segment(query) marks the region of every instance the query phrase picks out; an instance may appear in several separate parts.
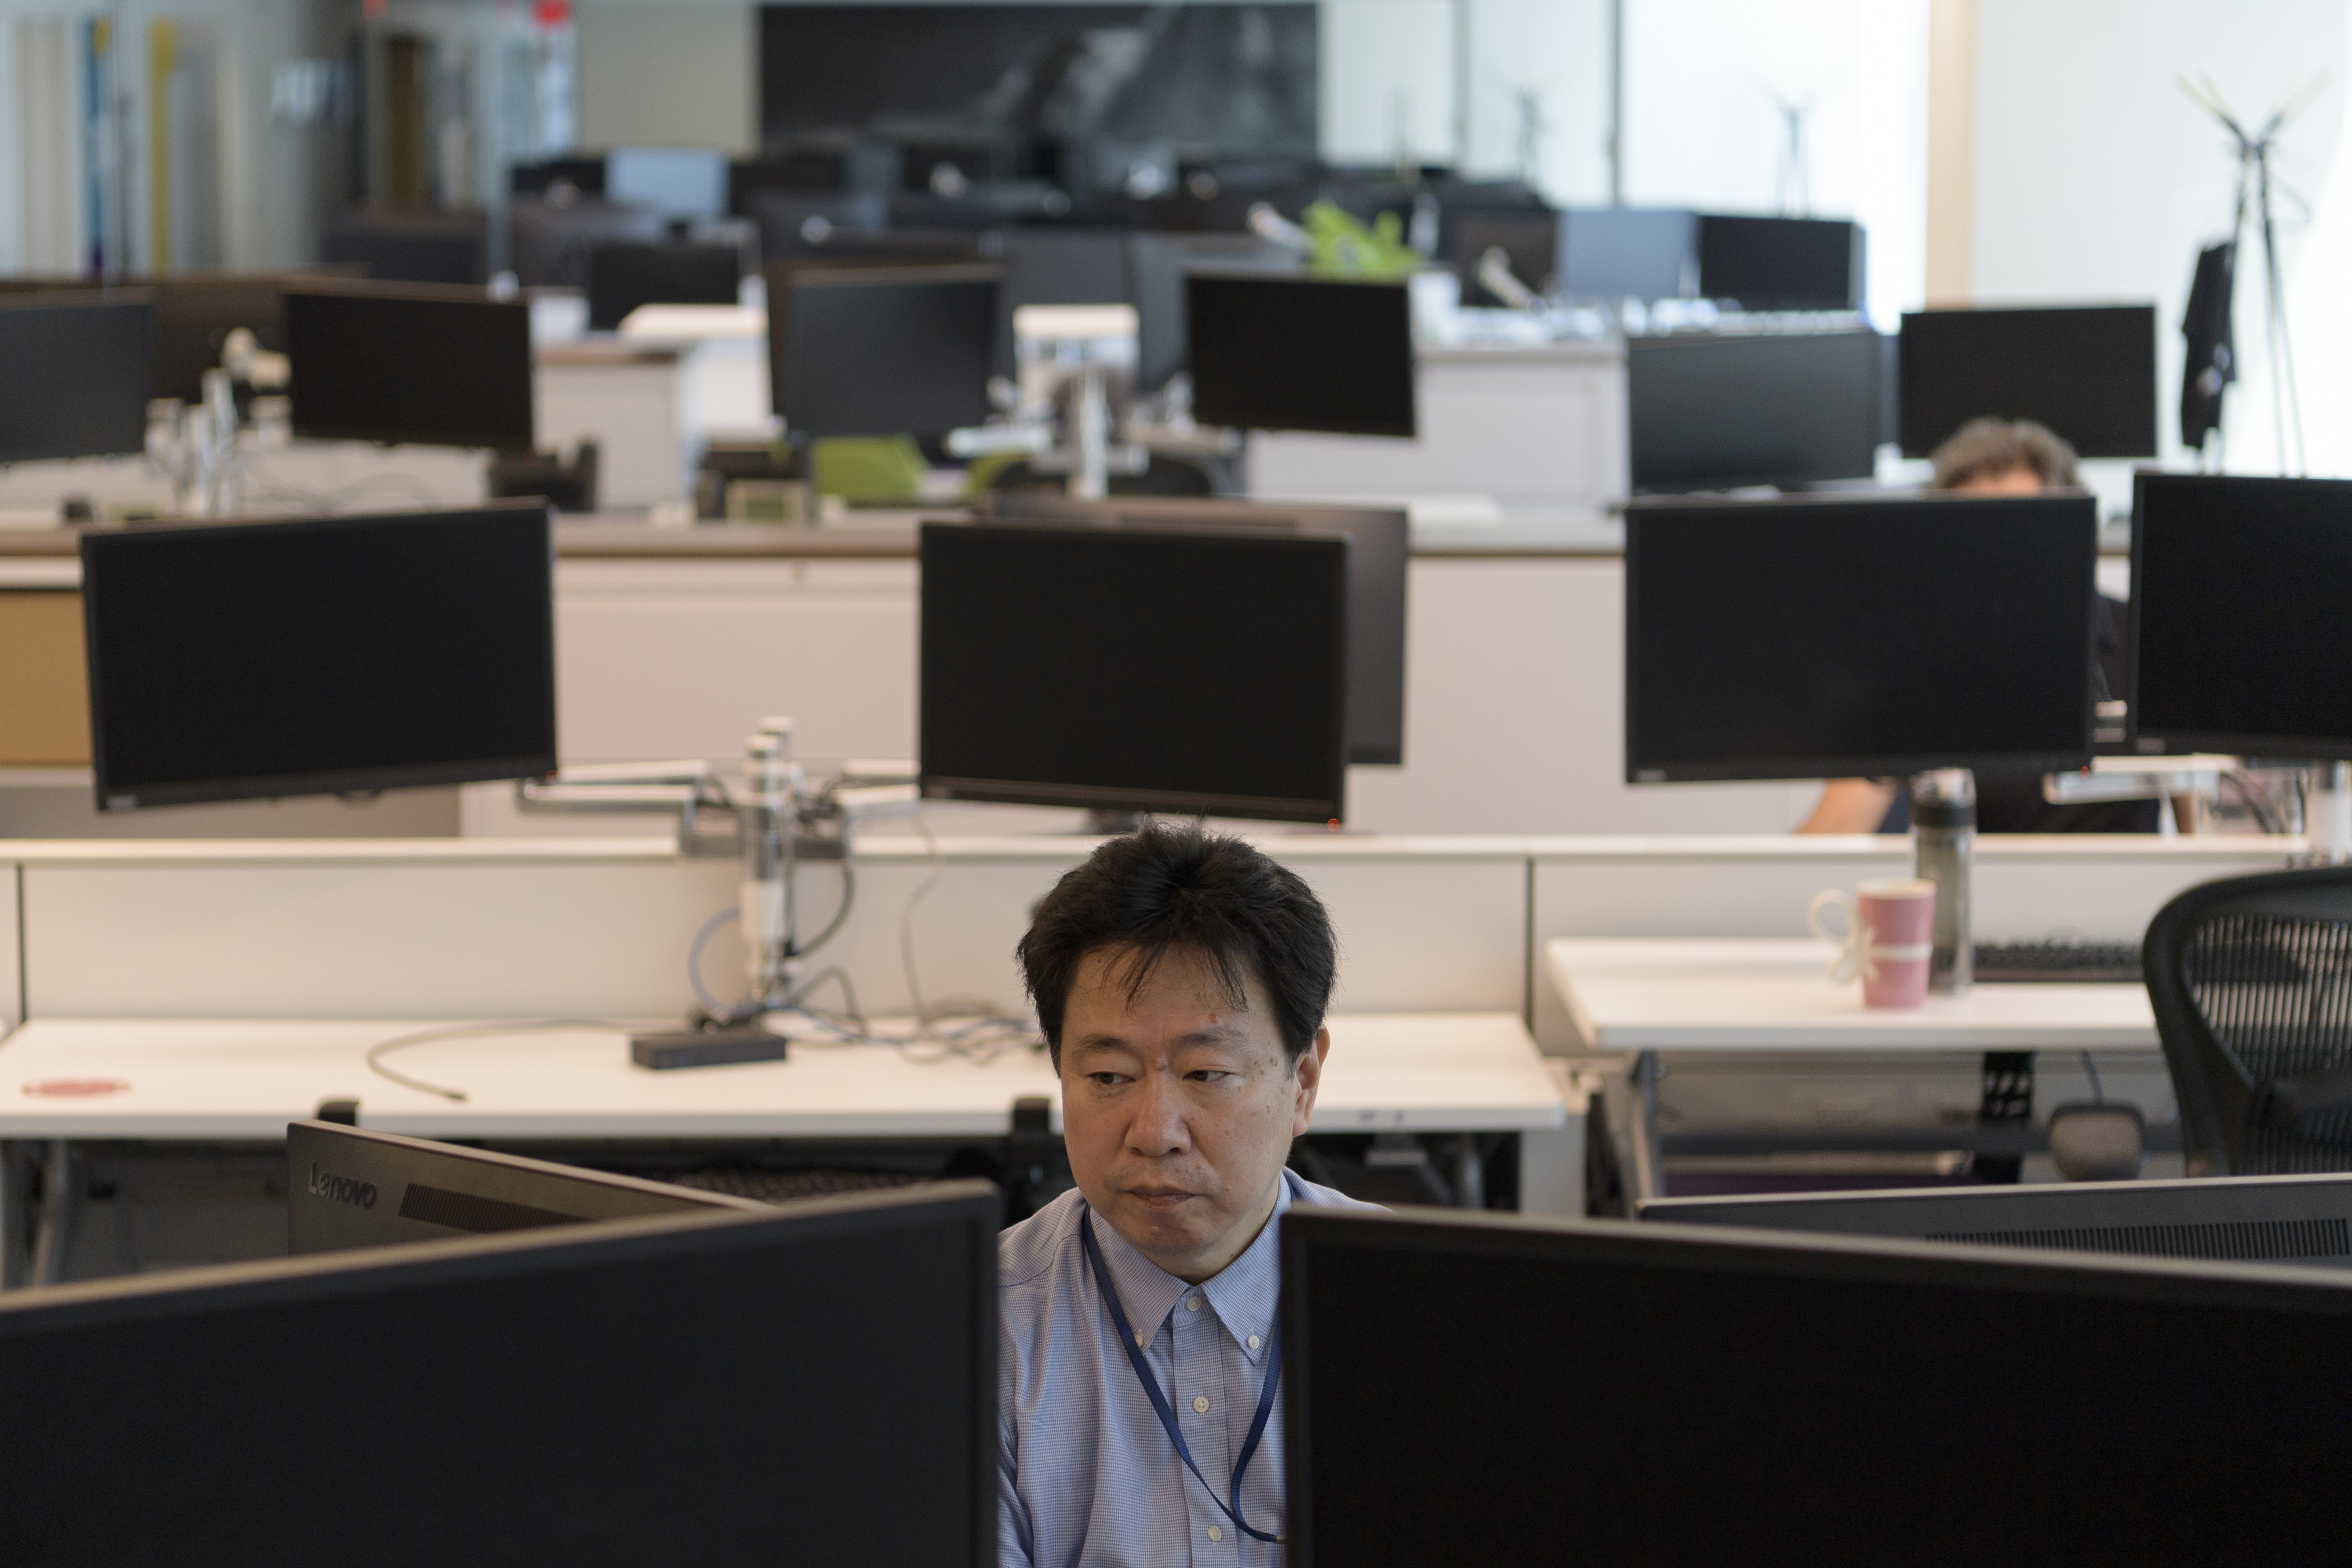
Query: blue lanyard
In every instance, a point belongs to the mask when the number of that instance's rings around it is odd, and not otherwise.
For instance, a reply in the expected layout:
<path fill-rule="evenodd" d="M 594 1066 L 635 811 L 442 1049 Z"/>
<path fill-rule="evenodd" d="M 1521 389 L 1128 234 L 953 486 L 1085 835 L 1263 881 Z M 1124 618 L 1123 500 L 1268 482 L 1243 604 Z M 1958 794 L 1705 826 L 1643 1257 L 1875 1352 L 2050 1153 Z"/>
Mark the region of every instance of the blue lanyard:
<path fill-rule="evenodd" d="M 1229 1501 L 1218 1499 L 1191 1456 L 1173 1411 L 1147 1363 L 1136 1335 L 1132 1331 L 1091 1228 L 1090 1213 L 1082 1213 L 1079 1238 L 1127 1357 L 1181 1460 L 1242 1533 L 1258 1542 L 1280 1543 L 1282 1535 L 1252 1529 L 1238 1512 L 1238 1489 L 1243 1475 L 1259 1446 L 1271 1414 L 1281 1373 L 1279 1317 L 1272 1328 L 1265 1352 L 1269 1366 L 1255 1414 L 1232 1479 Z"/>

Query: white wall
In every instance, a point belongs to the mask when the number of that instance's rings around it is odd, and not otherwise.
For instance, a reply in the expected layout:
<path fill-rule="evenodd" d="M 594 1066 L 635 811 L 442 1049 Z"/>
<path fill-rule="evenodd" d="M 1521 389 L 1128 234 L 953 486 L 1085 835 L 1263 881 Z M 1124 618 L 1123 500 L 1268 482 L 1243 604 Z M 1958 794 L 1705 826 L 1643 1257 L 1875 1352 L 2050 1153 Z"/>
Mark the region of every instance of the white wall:
<path fill-rule="evenodd" d="M 2234 168 L 2222 133 L 2178 86 L 2177 77 L 2207 77 L 2242 116 L 2265 116 L 2293 85 L 2330 70 L 2335 81 L 2282 139 L 2281 178 L 2305 195 L 2317 195 L 2338 148 L 2348 27 L 2346 0 L 1979 0 L 1973 286 L 1979 303 L 2153 300 L 2159 308 L 2159 392 L 2166 457 L 2177 460 L 2181 342 L 2177 331 L 2198 247 L 2228 232 Z M 2241 255 L 2238 335 L 2243 378 L 2228 412 L 2231 468 L 2276 472 L 2260 341 L 2262 293 L 2252 256 Z M 2303 307 L 2316 323 L 2346 276 L 2340 263 L 2330 275 L 2296 268 Z M 2306 374 L 2344 346 L 2298 321 L 2295 340 Z M 2352 459 L 2341 420 L 2326 431 L 2307 417 L 2307 431 L 2329 441 L 2338 467 Z M 2289 257 L 2299 258 L 2308 237 L 2299 222 L 2284 229 Z"/>
<path fill-rule="evenodd" d="M 1607 202 L 1611 28 L 1608 0 L 1468 0 L 1468 59 L 1457 64 L 1457 78 L 1466 97 L 1469 142 L 1462 163 L 1474 175 L 1507 175 L 1518 173 L 1519 116 L 1514 94 L 1532 89 L 1538 105 L 1537 184 L 1556 204 L 1596 205 Z"/>
<path fill-rule="evenodd" d="M 736 153 L 749 153 L 759 144 L 757 9 L 737 4 L 698 4 L 679 0 L 590 0 L 577 9 L 581 142 L 589 147 L 644 146 L 714 147 Z"/>
<path fill-rule="evenodd" d="M 1812 215 L 1858 218 L 1868 231 L 1869 303 L 1874 320 L 1890 329 L 1901 310 L 1916 306 L 1924 293 L 1927 40 L 1926 0 L 1780 0 L 1764 6 L 1743 0 L 1625 0 L 1624 198 L 1633 205 L 1688 205 L 1721 212 L 1778 212 L 1782 201 L 1783 101 L 1806 105 L 1804 164 Z"/>

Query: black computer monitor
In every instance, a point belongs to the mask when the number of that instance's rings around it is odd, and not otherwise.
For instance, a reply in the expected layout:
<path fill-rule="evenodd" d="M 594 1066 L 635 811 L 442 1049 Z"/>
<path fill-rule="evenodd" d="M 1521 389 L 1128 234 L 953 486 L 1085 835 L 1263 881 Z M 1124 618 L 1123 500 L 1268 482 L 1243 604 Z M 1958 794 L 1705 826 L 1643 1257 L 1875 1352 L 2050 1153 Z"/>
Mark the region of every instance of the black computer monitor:
<path fill-rule="evenodd" d="M 1910 1563 L 1969 1568 L 1990 1562 L 2092 1562 L 2180 1568 L 2217 1562 L 2326 1562 L 2340 1552 L 2342 1414 L 2352 1391 L 2352 1281 L 2319 1270 L 2147 1261 L 1660 1226 L 1461 1215 L 1402 1217 L 1295 1206 L 1281 1223 L 1287 1561 L 1297 1568 L 1501 1562 Z"/>
<path fill-rule="evenodd" d="M 1003 278 L 999 307 L 997 374 L 1011 374 L 1015 369 L 1013 312 L 1024 306 L 1042 305 L 1133 304 L 1134 291 L 1129 259 L 1130 235 L 1124 230 L 1097 228 L 1042 229 L 1013 228 L 1003 235 Z"/>
<path fill-rule="evenodd" d="M 0 463 L 138 453 L 144 449 L 154 356 L 155 307 L 146 291 L 43 291 L 0 295 Z"/>
<path fill-rule="evenodd" d="M 1452 216 L 1448 258 L 1459 282 L 1461 303 L 1472 308 L 1491 308 L 1507 304 L 1486 289 L 1479 277 L 1479 267 L 1488 250 L 1501 250 L 1513 278 L 1539 295 L 1550 293 L 1557 284 L 1559 215 L 1544 208 L 1525 209 L 1469 209 Z"/>
<path fill-rule="evenodd" d="M 2352 666 L 2352 634 L 2343 610 L 2352 591 L 2352 481 L 2142 473 L 2136 475 L 2132 537 L 2134 673 L 2130 710 L 2135 735 L 2173 749 L 2293 758 L 2352 758 L 2352 693 L 2341 673 Z"/>
<path fill-rule="evenodd" d="M 512 163 L 509 167 L 509 194 L 514 196 L 536 196 L 564 188 L 576 195 L 593 196 L 604 194 L 606 160 L 603 154 L 574 154 Z"/>
<path fill-rule="evenodd" d="M 990 266 L 812 268 L 772 267 L 767 269 L 772 404 L 793 437 L 933 435 L 983 423 L 991 411 L 986 388 L 993 368 L 1001 269 Z"/>
<path fill-rule="evenodd" d="M 1864 296 L 1864 232 L 1859 225 L 1846 220 L 1707 214 L 1698 219 L 1698 294 L 1708 300 L 1734 302 L 1749 311 L 1845 311 L 1861 310 Z"/>
<path fill-rule="evenodd" d="M 1405 510 L 1184 499 L 1122 498 L 1090 503 L 1048 493 L 1008 491 L 992 496 L 989 514 L 997 521 L 1073 521 L 1135 527 L 1265 528 L 1345 534 L 1349 539 L 1348 677 L 1348 760 L 1351 765 L 1398 765 L 1403 762 L 1410 543 L 1409 514 Z"/>
<path fill-rule="evenodd" d="M 1138 387 L 1156 392 L 1187 364 L 1190 330 L 1186 310 L 1187 275 L 1194 268 L 1246 268 L 1279 274 L 1296 274 L 1298 258 L 1255 234 L 1138 233 L 1129 237 L 1128 247 L 1132 301 L 1139 315 Z"/>
<path fill-rule="evenodd" d="M 366 207 L 343 213 L 331 219 L 322 237 L 320 260 L 332 264 L 353 264 L 363 268 L 368 278 L 382 281 L 479 286 L 488 280 L 489 255 L 488 216 L 480 212 Z"/>
<path fill-rule="evenodd" d="M 219 366 L 227 334 L 240 327 L 253 332 L 259 347 L 278 353 L 286 351 L 283 297 L 293 278 L 283 274 L 182 274 L 159 277 L 146 284 L 156 303 L 152 395 L 193 403 L 202 399 L 204 374 Z"/>
<path fill-rule="evenodd" d="M 1685 209 L 1612 207 L 1570 209 L 1563 214 L 1558 266 L 1559 293 L 1570 298 L 1612 300 L 1629 299 L 1646 300 L 1693 296 L 1697 292 L 1697 214 Z"/>
<path fill-rule="evenodd" d="M 1899 353 L 1901 443 L 1906 457 L 1927 457 L 1967 421 L 1980 416 L 2036 420 L 2066 439 L 2083 458 L 2143 458 L 2158 454 L 2157 321 L 2153 305 L 1925 310 L 1903 315 Z"/>
<path fill-rule="evenodd" d="M 1253 530 L 1227 532 L 1045 528 L 1014 524 L 926 523 L 922 526 L 919 738 L 922 793 L 929 796 L 1130 812 L 1152 811 L 1323 822 L 1344 817 L 1347 737 L 1347 538 Z"/>
<path fill-rule="evenodd" d="M 21 1415 L 0 1434 L 0 1466 L 41 1484 L 12 1488 L 7 1558 L 24 1564 L 331 1563 L 373 1568 L 428 1563 L 761 1564 L 781 1562 L 993 1564 L 997 1562 L 996 1234 L 1003 1211 L 994 1189 L 975 1182 L 809 1201 L 761 1213 L 698 1212 L 10 1292 L 0 1300 L 0 1406 Z"/>
<path fill-rule="evenodd" d="M 658 241 L 667 230 L 663 216 L 654 209 L 619 204 L 587 196 L 574 196 L 560 202 L 522 195 L 507 204 L 508 264 L 522 287 L 586 288 L 590 248 L 599 244 Z"/>
<path fill-rule="evenodd" d="M 1204 425 L 1248 429 L 1310 431 L 1409 437 L 1416 436 L 1416 379 L 1408 291 L 1404 284 L 1197 271 L 1186 278 L 1189 353 L 1195 417 Z"/>
<path fill-rule="evenodd" d="M 602 243 L 589 247 L 586 273 L 589 328 L 595 331 L 614 331 L 633 310 L 648 304 L 734 305 L 739 301 L 742 260 L 740 249 L 733 245 L 683 243 Z"/>
<path fill-rule="evenodd" d="M 2086 767 L 2092 756 L 2096 507 L 2084 493 L 2011 498 L 1914 496 L 1897 499 L 1638 503 L 1625 513 L 1625 766 L 1628 782 L 1901 775 L 1945 766 L 2033 774 Z"/>
<path fill-rule="evenodd" d="M 822 258 L 835 236 L 870 235 L 887 229 L 887 198 L 879 192 L 852 193 L 759 189 L 749 194 L 747 216 L 756 225 L 762 259 Z"/>
<path fill-rule="evenodd" d="M 100 810 L 542 776 L 555 769 L 551 526 L 545 503 L 512 502 L 467 510 L 143 528 L 82 535 L 80 550 L 96 796 Z"/>
<path fill-rule="evenodd" d="M 533 363 L 527 304 L 488 300 L 476 290 L 289 289 L 286 296 L 287 340 L 292 363 L 291 420 L 295 435 L 317 438 L 530 450 L 534 444 Z"/>
<path fill-rule="evenodd" d="M 1641 1220 L 2186 1259 L 2287 1263 L 2352 1269 L 2352 1173 L 2172 1180 L 2138 1180 L 1826 1194 L 1822 1193 L 1654 1199 L 1640 1208 Z"/>
<path fill-rule="evenodd" d="M 1785 488 L 1871 476 L 1884 429 L 1881 335 L 1864 329 L 1822 332 L 1689 333 L 1633 337 L 1626 342 L 1626 378 L 1631 483 L 1636 491 L 1709 490 L 1763 485 Z"/>
<path fill-rule="evenodd" d="M 457 1235 L 487 1234 L 713 1209 L 759 1212 L 769 1206 L 747 1198 L 323 1121 L 302 1121 L 289 1124 L 287 1138 L 288 1250 L 295 1255 L 446 1239 Z"/>

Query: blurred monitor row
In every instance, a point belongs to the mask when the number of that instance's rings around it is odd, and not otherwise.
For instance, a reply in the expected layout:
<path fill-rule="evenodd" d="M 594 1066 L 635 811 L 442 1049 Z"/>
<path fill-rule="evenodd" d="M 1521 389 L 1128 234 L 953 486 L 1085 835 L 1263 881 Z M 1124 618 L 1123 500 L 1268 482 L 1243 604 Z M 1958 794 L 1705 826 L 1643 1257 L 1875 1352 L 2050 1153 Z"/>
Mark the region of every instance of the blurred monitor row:
<path fill-rule="evenodd" d="M 1865 295 L 1865 236 L 1860 226 L 1848 220 L 1709 214 L 1683 209 L 1626 207 L 1550 209 L 1495 206 L 1465 210 L 1452 226 L 1444 255 L 1463 281 L 1465 304 L 1499 304 L 1476 279 L 1479 261 L 1491 248 L 1503 251 L 1514 278 L 1540 294 L 1594 300 L 1699 299 L 1727 302 L 1749 311 L 1850 311 L 1862 310 Z"/>
<path fill-rule="evenodd" d="M 2137 482 L 2133 597 L 2116 691 L 2097 654 L 2096 520 L 2088 495 L 1644 502 L 1629 510 L 1625 569 L 1625 769 L 1630 783 L 1894 775 L 1948 766 L 2032 776 L 2089 764 L 2097 702 L 2127 701 L 2129 750 L 2211 749 L 2283 758 L 2352 757 L 2352 698 L 2327 673 L 2352 658 L 2352 633 L 2336 609 L 2352 588 L 2352 482 L 2145 474 Z M 983 520 L 922 530 L 919 738 L 922 790 L 934 797 L 1321 822 L 1343 819 L 1349 765 L 1404 760 L 1408 542 L 1402 511 L 1238 503 L 1007 497 Z M 459 511 L 89 531 L 81 542 L 96 780 L 100 809 L 540 775 L 555 766 L 551 531 L 543 503 Z M 1176 643 L 1194 650 L 1181 691 L 1146 709 L 1124 700 Z"/>

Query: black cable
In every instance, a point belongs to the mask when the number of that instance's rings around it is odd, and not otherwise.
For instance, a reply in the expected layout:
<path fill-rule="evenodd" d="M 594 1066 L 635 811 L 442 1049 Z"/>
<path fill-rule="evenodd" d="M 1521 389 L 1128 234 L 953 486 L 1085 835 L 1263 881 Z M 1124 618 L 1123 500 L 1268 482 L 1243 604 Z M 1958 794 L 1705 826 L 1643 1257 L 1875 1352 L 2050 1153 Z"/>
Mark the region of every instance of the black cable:
<path fill-rule="evenodd" d="M 854 906 L 856 891 L 856 881 L 853 864 L 845 855 L 839 862 L 842 880 L 841 900 L 831 921 L 815 937 L 795 948 L 793 956 L 802 956 L 815 951 L 836 935 L 845 923 Z"/>
<path fill-rule="evenodd" d="M 2284 836 L 2284 828 L 2246 775 L 2241 772 L 2231 771 L 2219 774 L 2220 781 L 2233 785 L 2264 833 L 2273 836 Z"/>
<path fill-rule="evenodd" d="M 457 1103 L 465 1103 L 470 1097 L 464 1091 L 404 1075 L 383 1065 L 381 1058 L 394 1051 L 425 1044 L 455 1039 L 513 1034 L 546 1033 L 567 1029 L 586 1029 L 603 1032 L 626 1032 L 636 1026 L 596 1019 L 543 1019 L 524 1021 L 439 1026 L 394 1037 L 370 1048 L 365 1057 L 365 1066 L 380 1076 L 403 1086 Z"/>
<path fill-rule="evenodd" d="M 2102 1083 L 2091 1053 L 2085 1049 L 2081 1055 L 2083 1065 L 2089 1079 L 2094 1103 L 2104 1104 L 2104 1095 Z"/>

